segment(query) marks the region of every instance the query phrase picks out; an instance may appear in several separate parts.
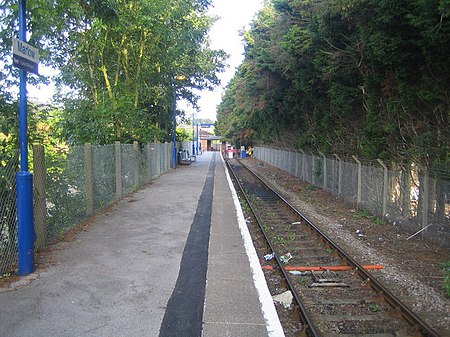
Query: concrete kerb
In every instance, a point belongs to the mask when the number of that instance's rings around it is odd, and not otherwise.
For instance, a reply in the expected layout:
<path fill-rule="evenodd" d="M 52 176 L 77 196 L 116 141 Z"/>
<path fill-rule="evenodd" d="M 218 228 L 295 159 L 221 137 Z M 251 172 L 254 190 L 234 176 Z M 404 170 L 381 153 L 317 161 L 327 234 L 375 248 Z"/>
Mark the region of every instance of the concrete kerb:
<path fill-rule="evenodd" d="M 207 282 L 203 321 L 203 337 L 245 336 L 267 336 L 267 331 L 261 311 L 257 292 L 255 288 L 249 264 L 235 216 L 235 209 L 227 181 L 226 181 L 224 168 L 219 158 L 220 163 L 216 166 L 213 204 L 209 248 Z"/>

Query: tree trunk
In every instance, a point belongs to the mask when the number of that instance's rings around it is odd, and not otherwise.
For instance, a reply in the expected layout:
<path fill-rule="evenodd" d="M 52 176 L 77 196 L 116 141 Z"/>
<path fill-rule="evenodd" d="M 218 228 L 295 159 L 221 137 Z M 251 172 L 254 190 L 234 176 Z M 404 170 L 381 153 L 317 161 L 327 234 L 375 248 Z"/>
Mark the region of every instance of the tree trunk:
<path fill-rule="evenodd" d="M 140 45 L 139 54 L 137 62 L 137 65 L 136 78 L 134 82 L 135 84 L 135 94 L 134 107 L 138 109 L 139 97 L 139 92 L 141 79 L 142 63 L 144 52 L 147 33 L 145 32 L 143 28 L 142 27 L 141 34 Z"/>

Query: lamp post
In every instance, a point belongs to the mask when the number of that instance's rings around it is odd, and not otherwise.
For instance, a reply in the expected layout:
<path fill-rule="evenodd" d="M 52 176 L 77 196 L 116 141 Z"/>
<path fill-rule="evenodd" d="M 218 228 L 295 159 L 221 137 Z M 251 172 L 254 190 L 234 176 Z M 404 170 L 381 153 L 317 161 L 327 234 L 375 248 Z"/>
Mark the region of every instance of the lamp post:
<path fill-rule="evenodd" d="M 196 155 L 195 146 L 195 140 L 194 136 L 195 134 L 195 130 L 194 123 L 195 115 L 193 112 L 192 117 L 192 155 L 194 156 Z"/>
<path fill-rule="evenodd" d="M 196 123 L 197 128 L 197 132 L 196 143 L 197 155 L 199 152 L 199 124 L 197 119 L 197 125 Z"/>
<path fill-rule="evenodd" d="M 183 75 L 174 75 L 173 78 L 172 87 L 173 85 L 173 144 L 174 142 L 173 149 L 173 153 L 172 164 L 174 170 L 177 166 L 177 149 L 176 128 L 176 111 L 177 89 L 177 81 L 186 81 L 187 77 Z"/>
<path fill-rule="evenodd" d="M 173 89 L 173 149 L 172 168 L 175 169 L 176 169 L 177 163 L 177 148 L 176 129 L 176 89 L 175 82 L 174 80 Z"/>

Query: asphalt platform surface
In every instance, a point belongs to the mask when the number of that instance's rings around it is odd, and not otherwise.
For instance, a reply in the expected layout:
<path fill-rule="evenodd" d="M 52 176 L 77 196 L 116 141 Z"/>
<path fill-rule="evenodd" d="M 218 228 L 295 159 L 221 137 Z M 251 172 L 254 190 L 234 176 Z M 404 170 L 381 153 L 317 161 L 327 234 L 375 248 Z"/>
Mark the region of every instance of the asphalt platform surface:
<path fill-rule="evenodd" d="M 237 337 L 284 336 L 239 207 L 219 153 L 205 152 L 190 166 L 180 166 L 155 180 L 149 185 L 95 216 L 87 228 L 72 239 L 55 244 L 44 254 L 48 263 L 31 275 L 17 282 L 9 289 L 0 289 L 0 337 L 95 336 L 223 337 L 230 336 Z"/>

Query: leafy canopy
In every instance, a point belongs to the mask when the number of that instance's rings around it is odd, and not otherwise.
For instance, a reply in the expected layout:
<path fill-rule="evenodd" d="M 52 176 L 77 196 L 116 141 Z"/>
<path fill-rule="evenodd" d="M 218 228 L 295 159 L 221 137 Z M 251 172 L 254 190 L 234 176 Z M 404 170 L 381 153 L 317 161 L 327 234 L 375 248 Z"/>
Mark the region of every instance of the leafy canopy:
<path fill-rule="evenodd" d="M 445 0 L 272 0 L 259 14 L 248 31 L 244 33 L 245 59 L 229 86 L 218 109 L 218 129 L 224 137 L 239 143 L 265 142 L 327 153 L 353 154 L 370 159 L 412 160 L 427 165 L 448 165 L 450 148 L 450 61 L 450 3 Z"/>

